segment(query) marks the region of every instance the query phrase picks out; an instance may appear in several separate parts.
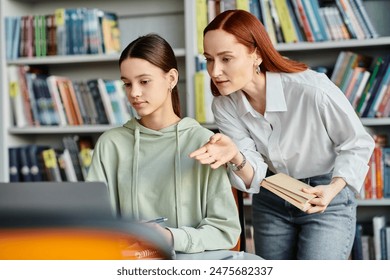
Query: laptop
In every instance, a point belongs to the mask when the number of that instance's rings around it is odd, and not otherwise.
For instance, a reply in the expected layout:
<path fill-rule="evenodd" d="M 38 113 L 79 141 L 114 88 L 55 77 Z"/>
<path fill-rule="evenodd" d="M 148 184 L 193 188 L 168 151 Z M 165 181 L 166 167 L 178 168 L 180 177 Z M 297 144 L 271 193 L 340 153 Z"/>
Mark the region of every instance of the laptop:
<path fill-rule="evenodd" d="M 54 217 L 58 216 L 80 218 L 86 218 L 90 217 L 97 218 L 114 218 L 110 203 L 108 189 L 105 183 L 101 182 L 20 182 L 4 183 L 0 183 L 0 217 L 11 216 L 49 216 Z"/>

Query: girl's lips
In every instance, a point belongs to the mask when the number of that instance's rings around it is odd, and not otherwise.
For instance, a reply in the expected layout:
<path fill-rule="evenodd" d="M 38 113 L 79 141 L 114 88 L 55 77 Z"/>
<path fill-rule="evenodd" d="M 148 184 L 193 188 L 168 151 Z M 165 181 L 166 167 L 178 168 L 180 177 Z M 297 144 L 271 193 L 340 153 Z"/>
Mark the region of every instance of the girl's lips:
<path fill-rule="evenodd" d="M 140 102 L 132 102 L 132 106 L 135 107 L 140 107 L 145 103 L 147 102 L 143 102 L 139 101 Z"/>

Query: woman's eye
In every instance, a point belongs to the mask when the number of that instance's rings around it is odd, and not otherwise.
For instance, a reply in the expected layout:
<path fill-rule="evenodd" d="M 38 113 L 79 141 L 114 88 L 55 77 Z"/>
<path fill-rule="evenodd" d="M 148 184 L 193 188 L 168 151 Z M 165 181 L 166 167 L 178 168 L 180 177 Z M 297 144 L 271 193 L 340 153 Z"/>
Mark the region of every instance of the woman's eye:
<path fill-rule="evenodd" d="M 140 83 L 144 85 L 149 83 L 151 81 L 149 80 L 142 80 Z"/>
<path fill-rule="evenodd" d="M 129 83 L 125 83 L 124 82 L 123 87 L 127 88 L 131 87 L 131 84 Z"/>
<path fill-rule="evenodd" d="M 232 59 L 230 58 L 226 57 L 222 59 L 224 62 L 228 62 Z"/>

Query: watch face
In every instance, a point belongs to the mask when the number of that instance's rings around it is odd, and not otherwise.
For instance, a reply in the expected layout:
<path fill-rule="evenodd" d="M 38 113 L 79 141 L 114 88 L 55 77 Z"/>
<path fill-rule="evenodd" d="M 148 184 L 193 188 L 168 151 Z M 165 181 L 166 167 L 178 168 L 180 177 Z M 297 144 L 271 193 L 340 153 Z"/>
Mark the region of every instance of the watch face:
<path fill-rule="evenodd" d="M 228 166 L 229 165 L 231 170 L 234 171 L 239 171 L 244 167 L 246 163 L 246 159 L 245 155 L 241 153 L 243 156 L 243 160 L 241 164 L 237 165 L 233 163 L 228 162 Z"/>

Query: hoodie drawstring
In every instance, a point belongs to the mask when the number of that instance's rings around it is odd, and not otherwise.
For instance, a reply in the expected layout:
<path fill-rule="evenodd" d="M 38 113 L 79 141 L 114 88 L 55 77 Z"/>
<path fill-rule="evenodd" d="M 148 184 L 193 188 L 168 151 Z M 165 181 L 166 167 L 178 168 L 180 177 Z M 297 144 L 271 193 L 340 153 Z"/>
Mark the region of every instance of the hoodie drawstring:
<path fill-rule="evenodd" d="M 179 133 L 179 123 L 176 127 L 176 151 L 174 163 L 175 165 L 175 191 L 176 211 L 176 221 L 178 228 L 182 223 L 180 213 L 181 213 L 180 209 L 176 209 L 181 205 L 181 163 L 180 158 L 181 150 L 180 152 Z"/>
<path fill-rule="evenodd" d="M 139 149 L 140 143 L 140 131 L 138 126 L 136 126 L 135 131 L 134 155 L 133 158 L 132 182 L 131 187 L 132 185 L 131 192 L 132 202 L 133 218 L 137 220 L 139 219 L 138 202 L 138 172 Z"/>

